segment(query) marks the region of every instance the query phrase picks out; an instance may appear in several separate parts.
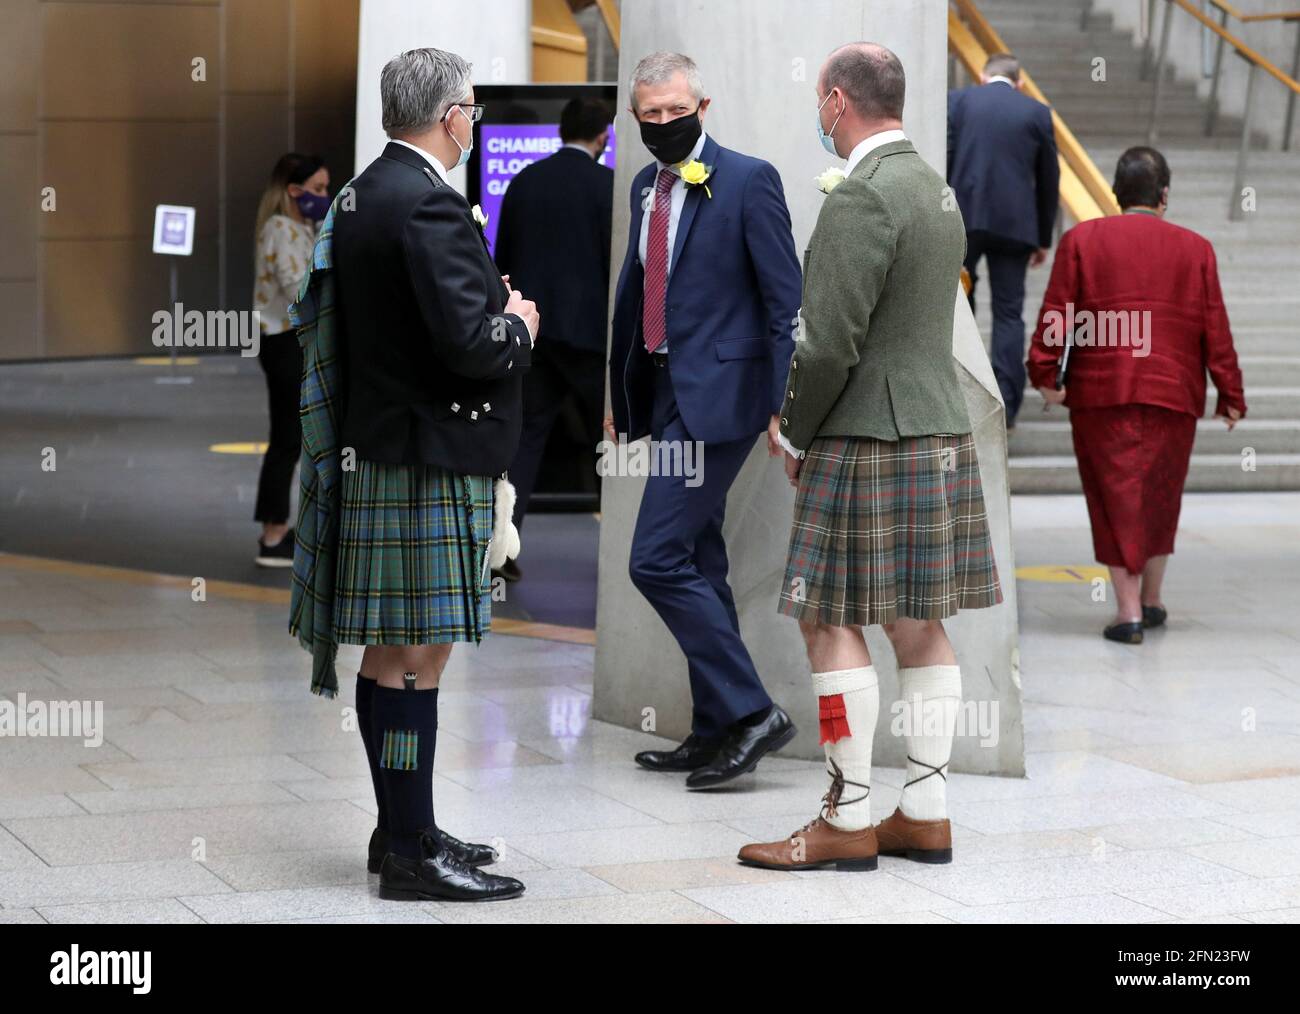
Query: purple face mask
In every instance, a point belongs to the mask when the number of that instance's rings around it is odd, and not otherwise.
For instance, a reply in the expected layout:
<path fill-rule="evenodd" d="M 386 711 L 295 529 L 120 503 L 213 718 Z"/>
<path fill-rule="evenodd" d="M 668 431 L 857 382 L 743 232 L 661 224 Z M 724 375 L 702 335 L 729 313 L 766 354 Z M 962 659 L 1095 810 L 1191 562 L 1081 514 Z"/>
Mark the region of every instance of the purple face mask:
<path fill-rule="evenodd" d="M 331 198 L 327 195 L 319 195 L 305 192 L 296 199 L 300 212 L 309 220 L 315 222 L 322 221 L 326 215 L 331 204 Z"/>

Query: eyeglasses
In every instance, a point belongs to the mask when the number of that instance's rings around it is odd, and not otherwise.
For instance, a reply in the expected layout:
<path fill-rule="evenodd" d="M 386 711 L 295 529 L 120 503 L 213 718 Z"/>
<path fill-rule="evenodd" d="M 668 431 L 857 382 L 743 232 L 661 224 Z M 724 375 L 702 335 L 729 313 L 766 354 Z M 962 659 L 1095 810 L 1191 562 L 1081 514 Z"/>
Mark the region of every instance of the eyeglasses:
<path fill-rule="evenodd" d="M 477 124 L 482 120 L 486 108 L 484 104 L 476 103 L 454 103 L 451 108 L 459 108 L 462 110 L 469 110 L 466 114 L 472 124 Z"/>

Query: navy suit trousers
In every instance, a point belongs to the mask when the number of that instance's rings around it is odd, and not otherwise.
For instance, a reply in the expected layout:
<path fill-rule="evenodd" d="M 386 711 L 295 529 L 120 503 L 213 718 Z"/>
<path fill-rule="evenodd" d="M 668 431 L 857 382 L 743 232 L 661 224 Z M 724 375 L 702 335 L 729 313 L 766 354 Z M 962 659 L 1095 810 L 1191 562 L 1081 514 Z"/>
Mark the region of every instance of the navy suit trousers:
<path fill-rule="evenodd" d="M 634 533 L 630 561 L 630 577 L 675 637 L 687 660 L 693 703 L 692 733 L 703 738 L 720 738 L 733 723 L 772 705 L 741 639 L 734 598 L 727 581 L 729 564 L 722 532 L 727 494 L 754 445 L 754 435 L 737 441 L 704 445 L 695 462 L 702 467 L 702 484 L 686 475 L 653 475 L 648 478 Z M 689 443 L 692 439 L 679 413 L 667 363 L 654 367 L 653 441 Z"/>
<path fill-rule="evenodd" d="M 977 276 L 976 266 L 982 255 L 987 262 L 991 293 L 992 325 L 991 362 L 1005 405 L 1007 425 L 1013 425 L 1022 404 L 1026 382 L 1026 331 L 1023 315 L 1026 271 L 1033 248 L 1019 241 L 1004 239 L 980 231 L 967 234 L 967 253 L 965 265 L 971 276 L 970 304 L 974 312 Z"/>

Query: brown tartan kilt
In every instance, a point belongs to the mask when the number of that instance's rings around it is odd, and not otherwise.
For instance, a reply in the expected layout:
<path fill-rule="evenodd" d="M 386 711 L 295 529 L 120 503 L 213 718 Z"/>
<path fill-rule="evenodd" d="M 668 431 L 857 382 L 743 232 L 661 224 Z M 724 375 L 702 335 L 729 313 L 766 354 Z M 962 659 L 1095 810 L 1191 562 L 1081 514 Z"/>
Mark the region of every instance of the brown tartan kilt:
<path fill-rule="evenodd" d="M 926 620 L 950 617 L 960 609 L 986 608 L 1003 601 L 988 525 L 973 437 L 969 434 L 907 437 L 895 442 L 855 437 L 817 437 L 807 452 L 799 478 L 785 578 L 778 610 L 799 620 L 841 626 L 865 626 L 892 622 L 901 617 Z"/>

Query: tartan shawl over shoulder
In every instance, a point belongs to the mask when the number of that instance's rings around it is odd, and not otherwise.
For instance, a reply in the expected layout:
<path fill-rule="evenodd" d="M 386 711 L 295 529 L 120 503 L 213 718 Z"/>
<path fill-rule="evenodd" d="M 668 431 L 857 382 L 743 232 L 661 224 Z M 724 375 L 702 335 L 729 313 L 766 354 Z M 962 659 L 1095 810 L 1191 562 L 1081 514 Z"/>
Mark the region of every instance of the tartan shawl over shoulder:
<path fill-rule="evenodd" d="M 312 655 L 312 693 L 333 699 L 340 689 L 335 666 L 338 647 L 333 628 L 333 613 L 341 486 L 341 450 L 339 442 L 343 412 L 343 393 L 338 328 L 339 320 L 335 313 L 336 279 L 333 272 L 332 233 L 339 198 L 335 200 L 321 226 L 314 249 L 311 268 L 301 285 L 297 302 L 288 309 L 304 354 L 300 398 L 302 449 L 300 461 L 300 495 L 293 566 L 289 630 Z M 348 185 L 341 189 L 339 197 L 351 192 Z"/>

